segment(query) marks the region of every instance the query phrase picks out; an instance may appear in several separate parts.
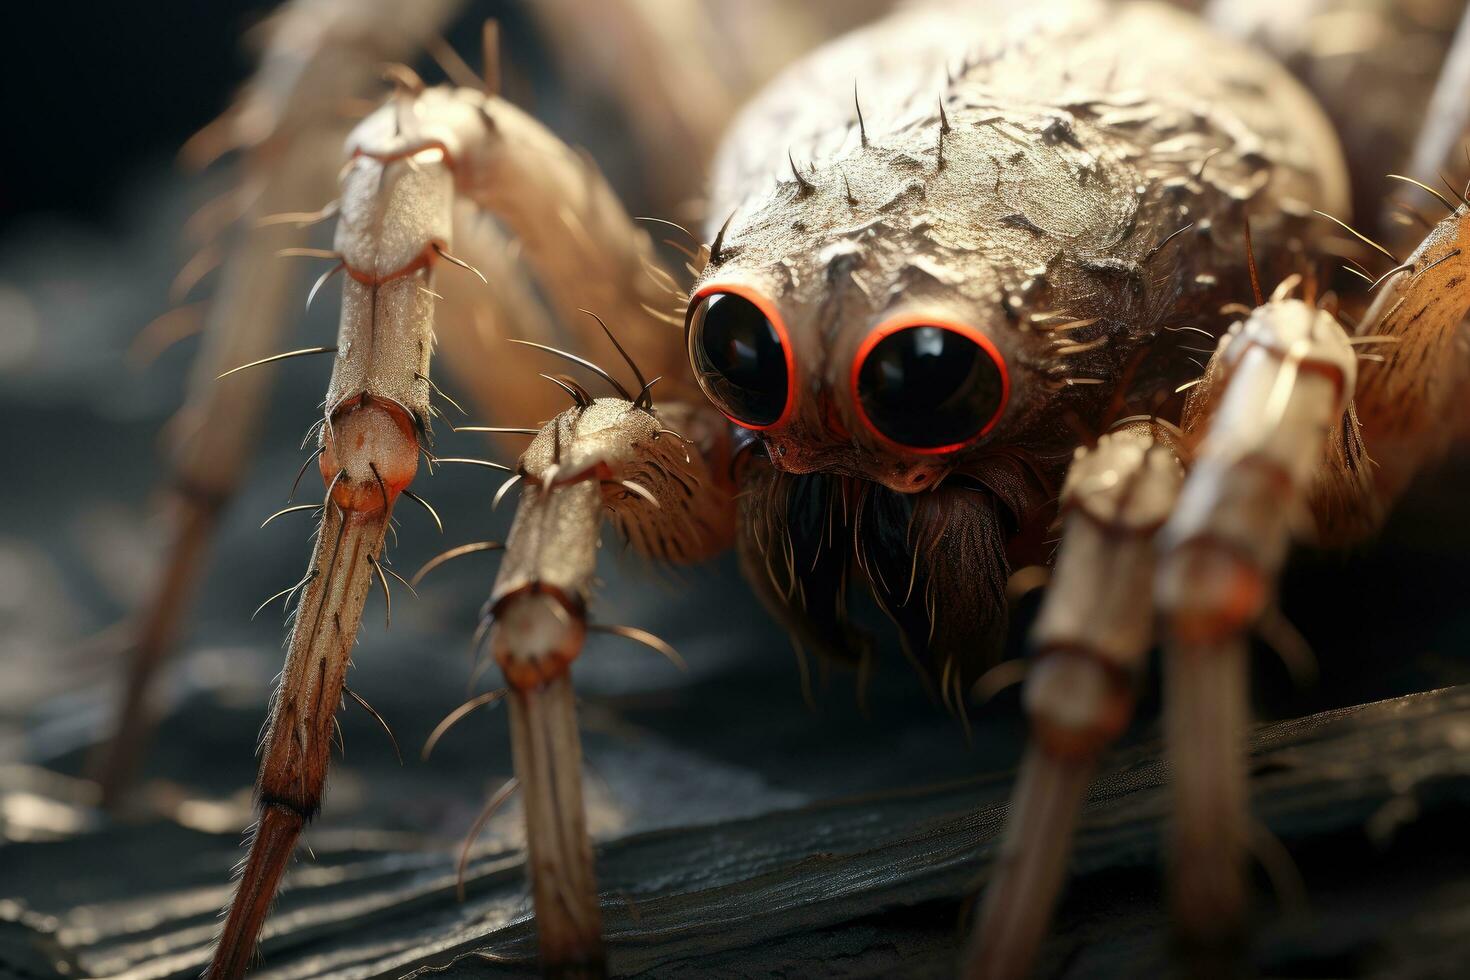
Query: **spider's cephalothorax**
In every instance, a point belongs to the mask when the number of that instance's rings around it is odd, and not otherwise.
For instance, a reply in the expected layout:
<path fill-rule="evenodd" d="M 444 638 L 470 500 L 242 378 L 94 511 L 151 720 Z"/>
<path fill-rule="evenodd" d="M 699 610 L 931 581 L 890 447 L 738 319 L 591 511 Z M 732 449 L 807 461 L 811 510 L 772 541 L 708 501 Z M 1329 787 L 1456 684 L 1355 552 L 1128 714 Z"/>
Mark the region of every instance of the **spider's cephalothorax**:
<path fill-rule="evenodd" d="M 693 367 L 711 401 L 738 425 L 758 434 L 779 477 L 761 473 L 743 511 L 748 569 L 783 616 L 828 650 L 850 649 L 840 628 L 850 573 L 866 583 L 937 675 L 957 687 L 985 663 L 1004 627 L 1003 589 L 1011 540 L 1031 562 L 1073 447 L 1130 414 L 1179 416 L 1178 386 L 1199 374 L 1206 347 L 1227 323 L 1221 305 L 1250 299 L 1245 240 L 1247 215 L 1269 276 L 1307 269 L 1311 209 L 1341 208 L 1346 184 L 1334 140 L 1323 117 L 1280 68 L 1244 46 L 1189 42 L 1205 30 L 1189 18 L 1154 8 L 1081 4 L 1066 13 L 996 20 L 936 9 L 851 35 L 803 63 L 754 102 L 730 133 L 715 173 L 715 221 L 728 220 L 693 294 L 687 333 Z"/>

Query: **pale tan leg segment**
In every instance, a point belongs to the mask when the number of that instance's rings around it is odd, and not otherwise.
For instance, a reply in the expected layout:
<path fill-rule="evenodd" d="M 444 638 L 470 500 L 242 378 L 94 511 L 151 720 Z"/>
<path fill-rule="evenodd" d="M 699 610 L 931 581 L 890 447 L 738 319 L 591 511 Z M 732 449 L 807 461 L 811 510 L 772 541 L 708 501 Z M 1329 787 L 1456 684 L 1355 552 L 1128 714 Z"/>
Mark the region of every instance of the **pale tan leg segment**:
<path fill-rule="evenodd" d="M 1220 950 L 1239 935 L 1244 926 L 1247 828 L 1244 739 L 1249 712 L 1245 636 L 1272 597 L 1276 578 L 1293 533 L 1306 519 L 1308 494 L 1326 467 L 1330 429 L 1341 425 L 1356 379 L 1356 356 L 1333 316 L 1300 302 L 1275 298 L 1223 338 L 1198 397 L 1208 408 L 1190 415 L 1208 424 L 1195 462 L 1161 538 L 1156 593 L 1165 643 L 1165 728 L 1174 782 L 1170 843 L 1173 920 L 1180 937 L 1193 946 Z"/>
<path fill-rule="evenodd" d="M 342 177 L 336 244 L 344 280 L 338 343 L 319 441 L 319 469 L 326 488 L 323 521 L 296 612 L 296 618 L 262 750 L 257 789 L 262 814 L 208 975 L 215 980 L 239 977 L 246 969 L 268 909 L 304 825 L 320 807 L 330 752 L 332 731 L 367 593 L 375 582 L 389 589 L 383 565 L 384 538 L 394 503 L 415 476 L 430 416 L 429 362 L 432 348 L 435 295 L 429 285 L 438 260 L 448 254 L 454 177 L 443 148 L 421 138 L 411 125 L 388 135 L 359 128 L 348 143 L 351 162 Z"/>
<path fill-rule="evenodd" d="M 604 967 L 600 912 L 582 798 L 581 752 L 570 671 L 588 631 L 588 607 L 604 510 L 609 512 L 633 544 L 651 557 L 694 561 L 727 547 L 733 536 L 733 500 L 703 453 L 715 460 L 725 455 L 721 443 L 692 447 L 667 427 L 662 413 L 613 397 L 580 403 L 546 424 L 522 458 L 518 471 L 526 483 L 490 602 L 490 646 L 510 689 L 512 739 L 517 779 L 524 794 L 529 860 L 542 965 L 548 976 L 601 977 Z"/>
<path fill-rule="evenodd" d="M 200 166 L 229 151 L 240 151 L 242 180 L 256 200 L 239 219 L 240 236 L 223 263 L 221 284 L 207 314 L 203 345 L 193 364 L 186 404 L 169 426 L 173 490 L 169 513 L 173 536 L 160 579 L 138 619 L 129 654 L 130 661 L 113 737 L 94 765 L 107 805 L 119 804 L 145 751 L 151 723 L 147 700 L 154 676 L 170 652 L 187 611 L 221 510 L 228 504 L 251 459 L 273 372 L 266 367 L 218 378 L 227 371 L 278 353 L 302 259 L 281 256 L 280 251 L 304 243 L 303 225 L 331 198 L 339 149 L 348 127 L 343 118 L 344 102 L 364 94 L 375 82 L 384 62 L 410 54 L 453 12 L 457 0 L 426 0 L 409 8 L 390 0 L 303 0 L 287 5 L 269 21 L 261 66 L 233 106 L 186 146 L 183 156 Z"/>
<path fill-rule="evenodd" d="M 383 107 L 359 125 L 360 140 L 390 141 L 411 120 L 421 146 L 441 148 L 455 177 L 456 196 L 503 223 L 524 265 L 538 280 L 557 326 L 538 314 L 528 324 L 515 323 L 510 336 L 545 343 L 560 343 L 583 356 L 610 349 L 604 332 L 587 310 L 604 320 L 648 378 L 660 378 L 658 393 L 664 400 L 703 401 L 690 375 L 681 337 L 687 294 L 656 261 L 649 235 L 632 221 L 596 166 L 526 114 L 498 97 L 474 89 L 441 87 L 418 90 L 411 98 Z M 471 246 L 494 250 L 496 232 L 474 230 L 475 214 L 460 206 L 455 224 L 473 232 Z M 500 355 L 527 366 L 526 374 L 534 379 L 534 354 L 506 346 Z M 517 292 L 501 305 L 510 312 L 528 308 Z M 514 397 L 497 398 L 497 414 Z M 461 317 L 445 328 L 457 328 Z"/>
<path fill-rule="evenodd" d="M 523 493 L 495 591 L 490 646 L 508 682 L 514 770 L 523 795 L 528 849 L 527 872 L 532 886 L 541 961 L 546 973 L 600 977 L 604 972 L 600 911 L 582 794 L 582 758 L 569 664 L 580 654 L 587 628 L 586 597 L 593 574 L 603 506 L 601 487 L 589 480 L 576 485 L 550 490 L 530 484 Z M 499 583 L 508 577 L 520 583 L 504 596 Z"/>
<path fill-rule="evenodd" d="M 688 296 L 655 261 L 650 236 L 633 222 L 604 178 L 587 157 L 572 150 L 539 123 L 502 99 L 462 90 L 455 98 L 469 105 L 476 139 L 465 144 L 462 189 L 466 196 L 502 220 L 515 237 L 558 317 L 574 353 L 606 350 L 606 339 L 593 319 L 581 311 L 594 312 L 608 324 L 648 378 L 658 377 L 661 399 L 702 403 L 689 371 L 682 341 L 683 315 Z"/>
<path fill-rule="evenodd" d="M 472 228 L 471 204 L 503 221 L 560 319 L 573 353 L 611 353 L 612 345 L 598 322 L 578 309 L 600 313 L 641 370 L 626 398 L 593 400 L 573 377 L 556 380 L 578 403 L 540 430 L 515 473 L 526 485 L 492 600 L 490 645 L 510 684 L 517 779 L 527 801 L 531 872 L 546 967 L 564 974 L 601 971 L 601 930 L 580 788 L 581 764 L 568 666 L 581 650 L 587 601 L 604 508 L 639 550 L 653 557 L 693 561 L 727 546 L 734 534 L 730 488 L 704 458 L 727 456 L 725 427 L 710 410 L 653 409 L 654 398 L 693 392 L 675 323 L 661 322 L 678 289 L 653 263 L 648 236 L 634 226 L 596 169 L 523 113 L 491 95 L 468 89 L 420 88 L 407 78 L 399 95 L 360 124 L 349 140 L 338 239 L 346 280 L 338 365 L 328 395 L 322 471 L 342 512 L 386 515 L 407 481 L 430 413 L 428 367 L 436 293 L 424 281 L 442 258 L 464 280 L 449 287 L 452 346 L 473 350 L 487 339 L 473 324 L 477 289 L 490 290 L 479 269 L 451 251 L 451 227 Z M 327 758 L 292 748 L 281 706 L 302 703 L 294 681 L 306 677 L 313 722 L 329 718 L 340 696 L 337 652 L 326 641 L 356 633 L 360 608 L 344 608 L 324 640 L 298 624 L 289 661 L 323 665 L 316 674 L 287 667 L 262 763 L 263 819 L 216 963 L 218 976 L 232 976 L 243 964 L 296 837 L 318 804 Z M 518 339 L 559 340 L 527 291 L 515 284 L 497 291 L 491 313 Z M 521 368 L 521 381 L 485 393 L 492 413 L 534 410 L 518 403 L 541 358 L 550 372 L 564 369 L 556 353 L 505 346 L 485 352 Z M 361 445 L 367 484 L 332 447 Z M 504 259 L 493 231 L 473 238 L 480 255 Z M 345 430 L 361 415 L 361 432 Z"/>
<path fill-rule="evenodd" d="M 685 296 L 654 263 L 648 236 L 633 224 L 597 170 L 532 119 L 494 96 L 466 90 L 434 89 L 421 94 L 417 110 L 434 119 L 457 167 L 459 193 L 505 223 L 559 318 L 559 331 L 541 316 L 519 317 L 505 329 L 513 338 L 554 343 L 566 335 L 568 352 L 608 361 L 613 351 L 601 325 L 582 310 L 600 315 L 642 370 L 629 399 L 590 399 L 572 384 L 579 404 L 542 428 L 516 471 L 526 484 L 491 601 L 490 646 L 508 681 L 516 772 L 526 803 L 529 860 L 543 968 L 556 975 L 599 975 L 603 960 L 600 915 L 581 795 L 581 755 L 569 669 L 588 628 L 586 607 L 604 508 L 639 550 L 654 557 L 694 561 L 728 545 L 734 534 L 730 490 L 704 459 L 724 457 L 724 428 L 710 413 L 651 408 L 653 394 L 703 404 L 688 376 L 673 309 Z M 542 399 L 511 400 L 534 375 L 538 357 L 554 372 L 561 364 L 551 354 L 503 346 L 498 356 L 524 373 L 512 385 L 491 387 L 480 400 L 502 424 L 531 424 L 535 418 L 507 418 L 507 411 L 536 412 Z M 451 345 L 484 343 L 495 324 L 455 301 L 477 333 L 452 338 Z"/>
<path fill-rule="evenodd" d="M 1151 644 L 1153 617 L 1154 534 L 1170 513 L 1184 473 L 1163 429 L 1141 424 L 1104 436 L 1095 448 L 1078 450 L 1063 491 L 1064 535 L 1052 582 L 1032 636 L 1033 664 L 1025 682 L 1024 699 L 1033 734 L 1021 767 L 1002 846 L 967 954 L 963 975 L 974 980 L 1028 976 L 1063 881 L 1077 815 L 1101 754 L 1127 726 L 1133 707 L 1136 680 Z"/>
<path fill-rule="evenodd" d="M 375 581 L 387 590 L 382 548 L 393 505 L 414 477 L 431 418 L 429 369 L 437 294 L 430 280 L 441 264 L 462 266 L 451 275 L 480 275 L 451 248 L 458 200 L 495 214 L 511 229 L 569 335 L 584 349 L 608 343 L 601 327 L 578 309 L 600 313 L 651 376 L 622 408 L 644 441 L 614 468 L 558 475 L 562 433 L 553 425 L 550 470 L 527 473 L 527 508 L 536 513 L 578 511 L 562 488 L 584 483 L 597 503 L 586 527 L 557 519 L 558 543 L 574 538 L 592 554 L 604 504 L 642 550 L 667 558 L 694 559 L 728 543 L 733 533 L 729 489 L 703 466 L 702 451 L 724 453 L 722 427 L 697 412 L 662 413 L 679 432 L 668 430 L 652 411 L 652 395 L 696 397 L 678 340 L 675 304 L 684 294 L 654 261 L 648 235 L 634 226 L 595 167 L 523 113 L 492 95 L 468 89 L 424 88 L 407 69 L 398 70 L 399 93 L 353 129 L 341 181 L 336 251 L 344 281 L 341 327 L 319 443 L 321 475 L 327 487 L 322 530 L 300 596 L 286 664 L 264 745 L 258 786 L 262 815 L 208 975 L 219 978 L 241 975 L 302 828 L 320 806 L 336 709 L 367 592 Z M 190 147 L 197 158 L 240 146 L 287 149 L 287 172 L 321 174 L 322 147 L 282 135 L 300 124 L 297 102 L 333 111 L 389 58 L 420 45 L 457 4 L 442 0 L 411 8 L 381 0 L 370 5 L 323 0 L 291 6 L 277 23 L 265 67 L 240 105 Z M 572 786 L 580 781 L 571 690 L 550 674 L 544 691 L 534 681 L 516 708 L 517 762 L 535 813 L 582 813 Z M 583 895 L 592 891 L 584 831 L 578 824 L 562 828 L 559 840 L 538 836 L 551 822 L 535 819 L 532 837 L 542 864 L 568 870 L 552 894 Z M 255 261 L 232 263 L 242 301 L 231 306 L 280 321 L 270 313 L 285 292 L 274 247 L 254 246 Z M 223 353 L 201 371 L 213 376 L 275 354 L 267 332 L 241 328 L 219 331 Z M 165 638 L 208 526 L 192 519 L 151 634 Z M 601 933 L 596 921 L 578 917 L 579 901 L 546 898 L 549 934 L 577 958 L 578 937 Z M 535 603 L 521 610 L 519 592 L 498 615 L 495 647 L 504 666 L 525 650 L 509 624 L 536 625 Z M 497 310 L 542 341 L 555 339 L 541 316 L 520 317 L 527 291 L 507 287 Z M 218 425 L 199 428 L 204 449 L 239 466 L 249 437 L 222 438 Z M 600 409 L 581 394 L 574 444 L 593 456 L 609 446 L 584 430 Z M 518 522 L 513 554 L 542 554 L 534 534 Z M 227 421 L 248 429 L 253 405 L 213 399 L 232 411 Z M 309 212 L 321 203 L 268 200 L 270 210 Z M 234 477 L 206 459 L 200 468 L 232 487 Z M 132 690 L 141 692 L 157 655 L 149 655 Z M 490 396 L 497 408 L 517 399 L 512 389 Z M 581 645 L 561 637 L 552 645 L 575 652 Z M 474 308 L 474 299 L 461 292 L 458 309 Z M 270 275 L 251 279 L 258 265 L 270 265 Z M 515 352 L 523 363 L 540 353 Z"/>

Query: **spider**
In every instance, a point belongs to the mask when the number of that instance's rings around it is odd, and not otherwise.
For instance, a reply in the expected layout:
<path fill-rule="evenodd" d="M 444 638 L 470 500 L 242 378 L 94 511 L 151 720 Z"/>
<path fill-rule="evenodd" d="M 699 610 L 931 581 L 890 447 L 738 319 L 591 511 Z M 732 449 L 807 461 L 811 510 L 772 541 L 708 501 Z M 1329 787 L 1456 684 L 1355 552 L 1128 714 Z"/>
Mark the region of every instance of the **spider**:
<path fill-rule="evenodd" d="M 334 205 L 315 213 L 293 211 L 321 186 L 324 135 L 309 110 L 365 83 L 370 61 L 343 40 L 402 57 L 431 42 L 450 5 L 415 10 L 299 3 L 282 14 L 265 68 L 300 85 L 260 89 L 227 119 L 231 141 L 270 165 L 256 207 L 274 228 L 337 217 L 327 278 L 343 275 L 338 345 L 256 358 L 264 331 L 224 316 L 200 374 L 319 352 L 335 356 L 314 459 L 325 489 L 316 548 L 294 596 L 297 617 L 261 752 L 258 823 L 209 976 L 241 976 L 300 832 L 319 807 L 349 657 L 370 588 L 389 589 L 384 535 L 420 464 L 466 463 L 505 470 L 495 503 L 519 489 L 516 515 L 478 636 L 505 676 L 543 967 L 552 975 L 600 975 L 605 967 L 570 674 L 587 632 L 594 562 L 604 518 L 648 558 L 692 563 L 734 546 L 752 586 L 800 644 L 863 667 L 870 645 L 849 620 L 849 599 L 865 594 L 893 620 L 905 651 L 944 702 L 958 704 L 999 655 L 1010 569 L 1052 565 L 1023 692 L 1033 734 L 1016 785 L 1004 855 L 986 888 L 961 969 L 972 978 L 1026 975 L 1062 883 L 1076 813 L 1105 750 L 1125 729 L 1149 649 L 1163 647 L 1166 733 L 1175 783 L 1169 880 L 1178 932 L 1202 948 L 1227 948 L 1244 924 L 1246 643 L 1295 536 L 1339 547 L 1371 533 L 1411 476 L 1439 453 L 1458 367 L 1453 348 L 1467 306 L 1466 193 L 1396 174 L 1449 212 L 1417 234 L 1388 219 L 1375 223 L 1407 259 L 1344 223 L 1349 207 L 1375 204 L 1364 176 L 1387 164 L 1431 176 L 1459 151 L 1469 31 L 1452 37 L 1460 4 L 1417 24 L 1446 68 L 1438 87 L 1372 50 L 1326 56 L 1306 42 L 1336 9 L 1363 7 L 1401 29 L 1407 15 L 1386 4 L 1322 3 L 1289 11 L 1225 3 L 1199 17 L 1155 3 L 997 2 L 909 7 L 818 48 L 772 81 L 728 126 L 711 166 L 704 237 L 685 250 L 692 284 L 681 286 L 592 164 L 486 84 L 427 86 L 405 67 L 389 72 L 395 91 L 347 136 Z M 140 740 L 141 697 L 180 606 L 180 593 L 249 434 L 213 441 L 221 397 L 203 395 L 202 423 L 185 441 L 180 556 L 138 647 L 114 773 L 120 779 Z M 432 453 L 435 336 L 487 412 L 524 425 L 468 428 L 532 439 L 514 466 Z M 228 288 L 270 306 L 282 280 L 260 270 L 281 241 L 262 238 L 235 259 Z M 491 340 L 509 331 L 578 373 L 545 373 Z M 1389 110 L 1329 83 L 1346 75 L 1395 88 Z M 655 86 L 666 115 L 654 148 L 667 154 L 683 92 Z M 508 260 L 499 227 L 515 238 L 546 299 L 533 296 Z M 1372 290 L 1333 291 L 1332 255 L 1347 256 Z M 688 67 L 687 53 L 653 47 L 655 70 Z M 1368 246 L 1392 261 L 1377 277 L 1352 260 Z M 238 431 L 260 383 L 230 401 Z M 642 630 L 613 629 L 659 648 Z"/>

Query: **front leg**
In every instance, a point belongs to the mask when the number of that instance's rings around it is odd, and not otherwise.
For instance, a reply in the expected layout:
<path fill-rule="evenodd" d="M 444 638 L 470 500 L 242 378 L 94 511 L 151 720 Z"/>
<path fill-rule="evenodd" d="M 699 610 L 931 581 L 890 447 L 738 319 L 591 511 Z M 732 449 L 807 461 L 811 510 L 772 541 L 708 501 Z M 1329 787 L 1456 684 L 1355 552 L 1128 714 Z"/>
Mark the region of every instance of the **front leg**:
<path fill-rule="evenodd" d="M 1164 643 L 1166 735 L 1175 785 L 1169 847 L 1175 924 L 1184 940 L 1216 950 L 1238 935 L 1244 918 L 1247 820 L 1243 742 L 1248 713 L 1246 635 L 1273 595 L 1277 573 L 1314 487 L 1353 487 L 1352 472 L 1362 468 L 1351 417 L 1345 413 L 1354 385 L 1356 360 L 1346 334 L 1329 314 L 1279 294 L 1224 338 L 1190 404 L 1179 443 L 1200 443 L 1181 490 L 1177 474 L 1113 438 L 1080 457 L 1069 480 L 1070 515 L 1054 581 L 1032 638 L 1038 655 L 1024 694 L 1034 733 L 1009 816 L 1003 852 L 989 886 L 967 964 L 967 977 L 1012 978 L 1028 974 L 1060 887 L 1075 820 L 1098 757 L 1130 721 L 1132 683 L 1153 638 L 1156 609 Z"/>
<path fill-rule="evenodd" d="M 1279 295 L 1222 339 L 1190 416 L 1190 432 L 1204 437 L 1177 506 L 1161 536 L 1156 598 L 1160 610 L 1165 670 L 1165 734 L 1173 775 L 1173 809 L 1170 839 L 1172 900 L 1175 929 L 1189 943 L 1221 951 L 1231 947 L 1244 927 L 1248 825 L 1244 738 L 1249 718 L 1248 633 L 1272 600 L 1290 540 L 1302 532 L 1311 537 L 1310 494 L 1315 487 L 1347 485 L 1363 462 L 1352 457 L 1355 425 L 1348 410 L 1356 381 L 1356 356 L 1345 332 L 1332 315 L 1298 301 L 1281 299 Z"/>
<path fill-rule="evenodd" d="M 581 794 L 581 753 L 570 670 L 589 629 L 588 612 L 602 520 L 606 512 L 638 551 L 660 560 L 699 561 L 727 547 L 733 535 L 734 504 L 728 487 L 718 476 L 725 471 L 726 435 L 709 412 L 666 410 L 611 397 L 584 401 L 578 391 L 578 403 L 545 425 L 522 457 L 516 474 L 526 483 L 488 607 L 489 645 L 510 689 L 510 718 L 515 771 L 524 797 L 528 859 L 543 970 L 558 977 L 603 975 L 601 919 Z"/>
<path fill-rule="evenodd" d="M 304 827 L 321 807 L 336 709 L 340 703 L 366 597 L 375 581 L 388 590 L 383 564 L 385 537 L 395 503 L 415 477 L 420 453 L 427 449 L 435 293 L 430 287 L 436 263 L 448 253 L 454 177 L 446 149 L 405 130 L 384 143 L 363 132 L 354 138 L 350 162 L 342 177 L 336 246 L 344 282 L 335 360 L 319 428 L 317 463 L 325 488 L 320 529 L 308 570 L 300 584 L 296 616 L 262 747 L 257 789 L 260 818 L 207 975 L 216 980 L 243 975 L 271 902 Z"/>
<path fill-rule="evenodd" d="M 967 954 L 965 977 L 1013 978 L 1027 975 L 1063 882 L 1077 815 L 1101 756 L 1131 721 L 1136 687 L 1152 644 L 1154 536 L 1173 508 L 1183 477 L 1176 434 L 1164 425 L 1142 422 L 1104 436 L 1095 447 L 1078 449 L 1063 490 L 1064 536 L 1047 597 L 1031 636 L 1032 666 L 1025 681 L 1024 702 L 1033 735 L 1022 763 L 994 875 L 987 885 L 976 931 Z"/>
<path fill-rule="evenodd" d="M 251 463 L 273 376 L 269 367 L 219 377 L 232 369 L 273 356 L 281 351 L 301 260 L 282 257 L 281 252 L 307 244 L 304 226 L 331 196 L 340 146 L 349 126 L 341 118 L 341 105 L 374 89 L 382 63 L 411 54 L 450 17 L 457 0 L 427 0 L 408 9 L 394 0 L 365 0 L 351 4 L 299 1 L 285 5 L 263 28 L 268 38 L 259 68 L 231 108 L 184 146 L 183 159 L 200 166 L 223 153 L 238 152 L 240 185 L 232 197 L 254 196 L 232 231 L 222 230 L 210 247 L 227 246 L 216 291 L 209 302 L 200 349 L 191 368 L 185 403 L 167 428 L 171 538 L 160 578 L 153 584 L 130 639 L 127 675 L 110 742 L 100 750 L 95 768 L 106 805 L 121 805 L 146 752 L 152 724 L 148 702 L 155 678 L 175 644 L 219 520 Z"/>

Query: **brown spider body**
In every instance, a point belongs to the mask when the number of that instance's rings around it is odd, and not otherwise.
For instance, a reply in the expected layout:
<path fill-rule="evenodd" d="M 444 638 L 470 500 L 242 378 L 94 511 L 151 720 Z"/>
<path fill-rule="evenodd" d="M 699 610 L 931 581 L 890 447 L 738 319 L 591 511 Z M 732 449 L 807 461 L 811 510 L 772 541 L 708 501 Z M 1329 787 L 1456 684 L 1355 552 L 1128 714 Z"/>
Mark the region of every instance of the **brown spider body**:
<path fill-rule="evenodd" d="M 935 673 L 960 693 L 1003 635 L 1007 562 L 1045 562 L 1040 542 L 1073 450 L 1121 418 L 1142 414 L 1178 421 L 1183 400 L 1175 389 L 1198 376 L 1213 341 L 1230 322 L 1220 307 L 1250 301 L 1246 221 L 1269 281 L 1314 269 L 1323 224 L 1311 211 L 1344 209 L 1348 182 L 1333 131 L 1308 94 L 1264 54 L 1216 35 L 1196 19 L 1158 5 L 1052 4 L 1030 14 L 983 4 L 957 11 L 933 7 L 887 20 L 832 43 L 785 73 L 738 117 L 715 163 L 711 236 L 728 214 L 720 251 L 695 286 L 744 284 L 776 305 L 791 337 L 798 380 L 795 416 L 762 435 L 775 473 L 759 472 L 741 518 L 751 576 L 793 626 L 826 650 L 855 652 L 842 631 L 845 582 L 852 561 Z M 1010 402 L 995 429 L 957 452 L 909 454 L 876 437 L 856 413 L 849 376 L 856 351 L 875 325 L 902 314 L 959 321 L 984 333 L 997 345 L 1010 371 Z"/>

